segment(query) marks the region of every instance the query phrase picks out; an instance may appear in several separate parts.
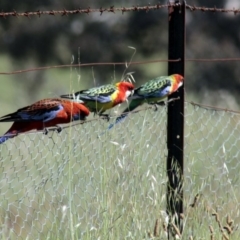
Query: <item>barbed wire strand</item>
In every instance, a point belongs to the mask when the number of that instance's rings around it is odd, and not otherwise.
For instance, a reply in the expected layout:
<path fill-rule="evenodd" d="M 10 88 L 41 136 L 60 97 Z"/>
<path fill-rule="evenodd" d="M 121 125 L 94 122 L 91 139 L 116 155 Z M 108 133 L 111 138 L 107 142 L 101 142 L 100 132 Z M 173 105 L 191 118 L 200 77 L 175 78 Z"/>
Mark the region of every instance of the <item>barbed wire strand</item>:
<path fill-rule="evenodd" d="M 230 113 L 239 114 L 240 116 L 240 111 L 232 110 L 233 109 L 224 108 L 208 105 L 206 105 L 198 103 L 191 101 L 186 101 L 184 102 L 192 105 L 196 107 L 202 108 L 206 110 L 217 111 L 221 111 Z M 61 127 L 62 130 L 65 129 L 76 126 L 92 122 L 101 120 L 105 120 L 106 122 L 106 118 L 100 116 L 94 118 L 85 120 L 85 121 L 74 122 L 70 124 L 62 126 Z M 42 133 L 46 134 L 46 130 L 41 130 L 37 131 L 32 131 L 24 133 L 12 134 L 7 134 L 4 136 L 16 136 L 24 134 L 31 134 Z M 131 111 L 131 114 L 135 114 L 140 112 L 145 111 L 149 109 L 154 109 L 155 111 L 156 107 L 153 105 L 149 105 L 145 107 L 138 110 Z M 47 130 L 48 132 L 55 131 L 59 129 L 59 126 L 55 127 L 47 128 Z M 121 115 L 121 113 L 119 114 L 115 114 L 114 116 L 110 116 L 111 119 L 114 119 Z M 167 103 L 163 106 L 166 107 L 168 102 L 165 102 Z M 174 99 L 177 100 L 179 99 Z"/>
<path fill-rule="evenodd" d="M 234 15 L 238 15 L 236 14 L 240 13 L 240 9 L 234 9 L 236 8 L 230 9 L 220 8 L 212 7 L 208 8 L 210 7 L 203 7 L 205 6 L 198 7 L 194 5 L 192 6 L 187 4 L 186 7 L 186 9 L 193 11 L 209 12 L 216 13 L 216 12 L 221 13 L 233 13 Z"/>
<path fill-rule="evenodd" d="M 74 67 L 101 66 L 106 66 L 113 65 L 111 66 L 122 65 L 126 65 L 126 62 L 104 62 L 102 63 L 89 63 L 79 64 L 81 63 L 76 64 L 72 64 L 58 65 L 52 66 L 40 67 L 28 69 L 19 70 L 8 72 L 0 72 L 0 75 L 11 75 L 18 74 L 35 71 L 39 71 L 53 69 L 65 68 L 70 67 Z M 216 58 L 212 59 L 185 59 L 186 62 L 225 62 L 240 61 L 240 58 Z M 143 61 L 131 62 L 131 65 L 151 64 L 155 63 L 164 62 L 177 62 L 181 61 L 180 57 L 179 59 L 166 60 L 162 59 L 152 60 L 147 61 Z"/>
<path fill-rule="evenodd" d="M 58 15 L 63 16 L 67 16 L 73 14 L 86 14 L 99 12 L 101 16 L 105 12 L 111 13 L 120 12 L 123 14 L 126 12 L 139 11 L 143 11 L 148 12 L 151 10 L 157 10 L 165 8 L 168 8 L 180 6 L 182 5 L 179 3 L 169 3 L 167 4 L 160 5 L 162 4 L 160 4 L 143 6 L 138 6 L 138 5 L 130 7 L 117 7 L 111 6 L 107 8 L 105 8 L 101 7 L 97 9 L 93 9 L 89 7 L 85 9 L 77 8 L 79 9 L 69 10 L 65 10 L 67 9 L 60 10 L 32 11 L 18 12 L 14 10 L 11 12 L 6 12 L 2 11 L 0 14 L 0 17 L 5 18 L 10 16 L 13 17 L 26 17 L 30 18 L 32 16 L 37 16 L 39 17 L 43 15 L 47 15 L 54 16 Z M 209 7 L 190 5 L 186 4 L 186 9 L 193 11 L 209 12 L 214 13 L 218 12 L 219 13 L 234 13 L 234 15 L 240 13 L 240 9 L 227 9 L 223 8 Z"/>

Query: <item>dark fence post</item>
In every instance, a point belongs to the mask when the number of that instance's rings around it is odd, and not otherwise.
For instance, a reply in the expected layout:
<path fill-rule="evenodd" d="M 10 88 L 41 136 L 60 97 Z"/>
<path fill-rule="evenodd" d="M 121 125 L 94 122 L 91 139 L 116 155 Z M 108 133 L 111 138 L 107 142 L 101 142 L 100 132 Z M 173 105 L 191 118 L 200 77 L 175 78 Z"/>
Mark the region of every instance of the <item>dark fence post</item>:
<path fill-rule="evenodd" d="M 168 178 L 167 193 L 167 212 L 169 217 L 168 232 L 168 238 L 170 239 L 174 230 L 172 226 L 174 222 L 181 234 L 183 226 L 182 213 L 183 215 L 183 191 L 184 157 L 184 86 L 169 97 L 169 101 L 172 98 L 180 98 L 169 103 L 168 108 L 167 137 L 168 156 L 167 159 L 167 174 Z M 169 62 L 168 67 L 168 71 L 169 75 L 176 73 L 180 74 L 184 77 L 185 49 L 185 1 L 175 1 L 175 6 L 169 8 L 169 49 L 169 59 L 182 59 L 178 62 Z"/>

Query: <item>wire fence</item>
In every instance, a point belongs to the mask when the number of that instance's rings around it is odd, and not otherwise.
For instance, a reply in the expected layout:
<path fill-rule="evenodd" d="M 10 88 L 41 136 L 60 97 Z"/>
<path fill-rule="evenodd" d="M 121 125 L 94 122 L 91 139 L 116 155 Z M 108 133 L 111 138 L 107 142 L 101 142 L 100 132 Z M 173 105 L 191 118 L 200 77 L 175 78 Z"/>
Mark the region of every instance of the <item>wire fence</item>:
<path fill-rule="evenodd" d="M 166 187 L 167 181 L 165 165 L 167 156 L 166 141 L 166 124 L 167 107 L 162 107 L 155 111 L 149 106 L 140 111 L 130 115 L 123 124 L 119 124 L 113 129 L 102 134 L 109 124 L 106 120 L 96 119 L 64 129 L 61 133 L 50 131 L 48 135 L 37 133 L 22 134 L 4 144 L 0 145 L 1 157 L 1 220 L 2 224 L 1 235 L 3 239 L 79 239 L 117 239 L 128 238 L 137 239 L 146 237 L 152 234 L 156 218 L 159 222 L 158 236 L 165 236 L 164 226 L 166 219 L 164 215 L 166 200 Z M 234 221 L 231 234 L 238 237 L 239 232 L 237 228 L 240 219 L 239 210 L 239 190 L 240 180 L 239 175 L 240 167 L 238 159 L 239 155 L 240 113 L 211 109 L 186 102 L 185 107 L 186 116 L 185 141 L 185 166 L 184 201 L 186 206 L 184 227 L 183 238 L 196 235 L 205 239 L 210 235 L 209 224 L 218 232 L 217 223 L 212 215 L 215 211 L 219 215 L 220 223 L 225 227 L 227 216 Z M 196 196 L 200 196 L 198 200 L 193 201 Z M 197 230 L 200 223 L 201 231 Z"/>
<path fill-rule="evenodd" d="M 109 126 L 109 122 L 100 118 L 91 118 L 81 124 L 77 123 L 64 128 L 62 132 L 50 131 L 46 136 L 41 132 L 22 134 L 0 145 L 0 183 L 1 199 L 0 203 L 1 221 L 0 235 L 2 239 L 154 239 L 167 239 L 167 233 L 168 217 L 166 213 L 166 190 L 168 181 L 166 171 L 167 147 L 167 106 L 159 107 L 157 111 L 150 107 L 143 106 L 141 110 L 134 112 L 122 123 L 117 125 L 110 131 L 104 131 Z M 183 233 L 173 223 L 172 230 L 175 236 L 184 239 L 238 239 L 240 235 L 238 227 L 240 222 L 240 200 L 239 190 L 240 182 L 239 173 L 240 169 L 239 156 L 240 112 L 229 109 L 223 109 L 191 102 L 185 102 L 185 116 L 184 157 L 185 161 L 184 178 L 184 198 Z M 20 13 L 0 13 L 1 17 L 12 16 L 26 16 L 47 14 L 52 15 L 58 14 L 65 15 L 73 13 L 90 13 L 92 9 L 87 10 L 61 11 L 44 11 Z M 103 12 L 151 10 L 176 6 L 173 4 L 126 8 L 100 8 L 95 11 Z M 215 12 L 231 12 L 237 14 L 240 10 L 233 9 L 207 8 L 185 5 L 188 10 L 195 10 Z M 223 59 L 188 59 L 188 61 L 239 61 L 239 58 Z M 17 74 L 27 71 L 46 70 L 44 67 L 13 72 L 5 72 L 0 74 Z M 169 61 L 180 61 L 178 58 Z M 168 61 L 170 60 L 152 60 L 155 61 Z M 114 122 L 115 116 L 109 121 Z M 147 62 L 138 63 L 135 64 L 147 64 Z"/>

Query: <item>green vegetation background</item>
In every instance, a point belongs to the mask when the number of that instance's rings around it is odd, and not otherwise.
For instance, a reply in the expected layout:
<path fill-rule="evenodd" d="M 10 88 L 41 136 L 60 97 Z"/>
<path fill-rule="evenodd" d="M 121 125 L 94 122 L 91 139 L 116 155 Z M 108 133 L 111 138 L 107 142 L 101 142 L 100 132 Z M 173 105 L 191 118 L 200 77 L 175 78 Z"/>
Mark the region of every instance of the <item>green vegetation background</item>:
<path fill-rule="evenodd" d="M 16 237 L 34 239 L 139 239 L 147 236 L 147 231 L 153 229 L 155 219 L 160 217 L 160 211 L 165 209 L 166 109 L 162 107 L 157 113 L 150 109 L 130 117 L 124 125 L 120 125 L 113 131 L 99 138 L 98 134 L 109 125 L 103 121 L 95 121 L 63 131 L 60 135 L 53 133 L 49 136 L 44 136 L 40 133 L 20 136 L 12 140 L 10 146 L 6 144 L 1 146 L 1 203 L 2 239 L 16 239 Z M 159 11 L 123 13 L 111 13 L 67 16 L 46 16 L 26 18 L 14 18 L 0 19 L 0 72 L 4 72 L 60 64 L 99 62 L 119 62 L 130 61 L 134 51 L 127 46 L 135 47 L 137 51 L 132 61 L 160 59 L 167 59 L 168 43 L 168 23 L 167 8 Z M 238 115 L 227 113 L 214 113 L 186 104 L 186 181 L 185 192 L 186 214 L 184 235 L 186 239 L 191 235 L 204 239 L 211 235 L 207 225 L 213 225 L 217 236 L 222 236 L 211 214 L 213 209 L 218 211 L 223 222 L 228 214 L 238 223 L 239 219 L 239 179 L 238 149 L 239 124 Z M 40 71 L 11 75 L 0 75 L 0 116 L 9 113 L 43 98 L 54 97 L 69 92 L 120 80 L 126 66 L 99 66 Z M 240 56 L 239 15 L 196 12 L 187 11 L 186 59 L 205 58 L 231 58 Z M 186 62 L 186 100 L 238 110 L 239 106 L 240 73 L 239 62 Z M 70 9 L 93 7 L 146 5 L 149 1 L 80 1 L 40 1 L 12 2 L 5 0 L 1 2 L 1 11 L 18 11 Z M 154 77 L 167 74 L 167 63 L 156 63 L 129 67 L 126 72 L 133 72 L 137 86 Z M 217 0 L 212 1 L 201 0 L 186 2 L 191 5 L 227 7 L 231 1 Z M 203 196 L 198 208 L 193 210 L 188 207 L 195 195 L 200 192 Z M 0 126 L 0 136 L 11 125 L 3 122 Z M 163 228 L 160 236 L 164 236 Z M 159 3 L 154 1 L 149 4 Z"/>
<path fill-rule="evenodd" d="M 137 52 L 132 60 L 138 61 L 143 60 L 166 59 L 168 48 L 168 23 L 167 8 L 158 11 L 121 13 L 104 13 L 101 17 L 99 13 L 64 16 L 46 16 L 26 18 L 9 17 L 0 21 L 0 30 L 1 34 L 0 45 L 0 71 L 3 72 L 44 66 L 75 63 L 104 62 L 122 62 L 130 60 L 133 52 L 128 46 L 136 47 Z M 4 114 L 45 97 L 54 97 L 69 91 L 71 80 L 73 90 L 77 90 L 119 80 L 122 76 L 125 66 L 104 66 L 100 67 L 87 67 L 74 70 L 70 73 L 70 69 L 39 71 L 14 75 L 0 75 L 1 81 L 0 115 Z M 240 56 L 240 38 L 238 28 L 240 21 L 240 15 L 214 13 L 192 12 L 188 10 L 186 18 L 186 58 L 192 59 L 201 58 L 231 58 Z M 240 86 L 240 70 L 238 62 L 186 62 L 186 90 L 189 95 L 193 94 L 201 102 L 209 103 L 220 106 L 238 109 L 239 100 L 238 93 Z M 14 2 L 3 0 L 1 4 L 1 11 L 10 11 L 15 10 L 21 12 L 36 10 L 62 9 L 93 8 L 115 6 L 147 5 L 149 1 L 111 1 L 107 0 L 95 1 L 52 1 L 48 0 L 42 1 L 34 1 Z M 156 76 L 167 74 L 167 63 L 162 63 L 130 66 L 128 71 L 135 72 L 136 86 Z M 233 7 L 238 8 L 238 1 L 216 0 L 210 2 L 206 0 L 190 1 L 186 3 L 202 6 Z M 157 0 L 149 3 L 156 4 Z M 78 82 L 78 75 L 82 76 Z"/>

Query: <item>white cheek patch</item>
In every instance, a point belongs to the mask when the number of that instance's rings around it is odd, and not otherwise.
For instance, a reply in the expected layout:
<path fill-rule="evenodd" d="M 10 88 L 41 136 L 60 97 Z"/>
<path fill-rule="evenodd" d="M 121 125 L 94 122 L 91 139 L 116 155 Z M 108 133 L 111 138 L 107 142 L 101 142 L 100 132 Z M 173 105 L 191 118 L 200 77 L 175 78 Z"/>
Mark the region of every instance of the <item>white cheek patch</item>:
<path fill-rule="evenodd" d="M 181 87 L 183 84 L 183 82 L 180 82 L 178 85 L 178 87 Z"/>
<path fill-rule="evenodd" d="M 126 92 L 126 98 L 128 98 L 131 94 L 132 96 L 133 92 L 128 90 Z"/>

